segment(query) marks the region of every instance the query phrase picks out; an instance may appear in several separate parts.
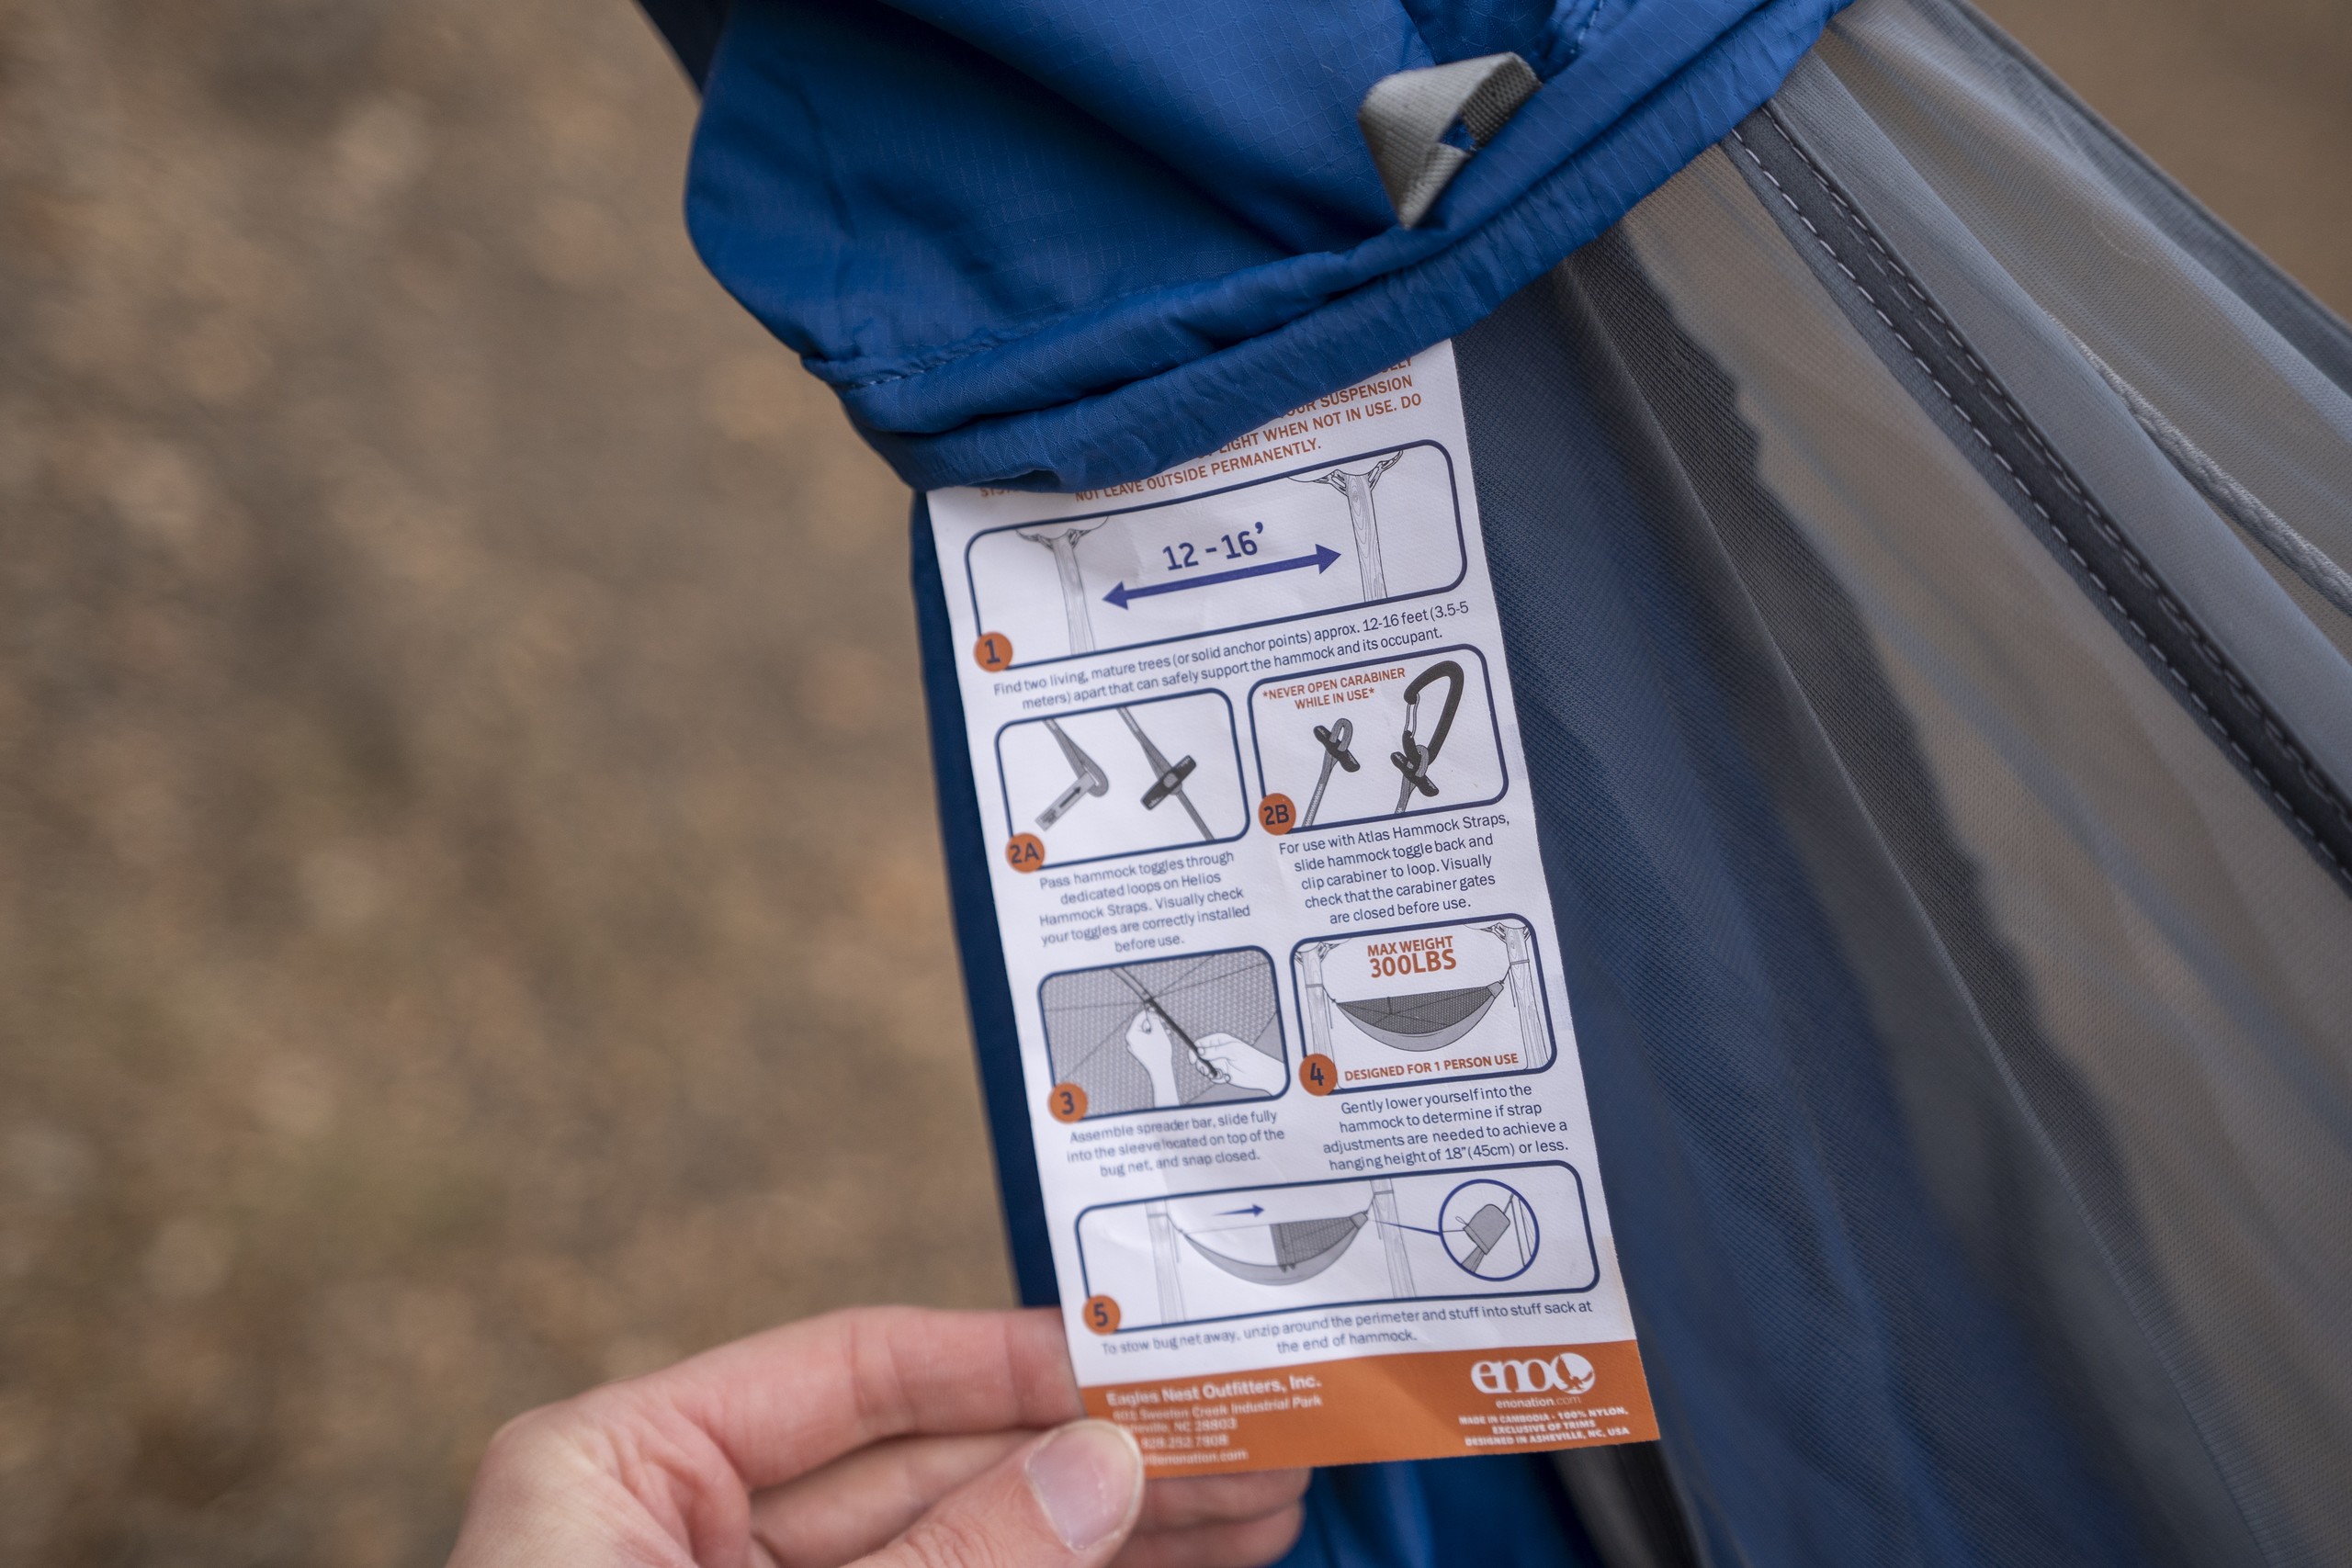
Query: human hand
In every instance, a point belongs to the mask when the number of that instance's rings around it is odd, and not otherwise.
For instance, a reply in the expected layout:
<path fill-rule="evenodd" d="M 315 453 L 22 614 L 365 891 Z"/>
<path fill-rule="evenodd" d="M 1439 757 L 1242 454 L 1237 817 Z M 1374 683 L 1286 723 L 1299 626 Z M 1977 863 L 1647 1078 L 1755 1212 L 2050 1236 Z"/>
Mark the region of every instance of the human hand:
<path fill-rule="evenodd" d="M 1126 1032 L 1125 1040 L 1129 1052 L 1143 1067 L 1152 1083 L 1154 1107 L 1172 1107 L 1180 1103 L 1174 1063 L 1175 1037 L 1153 1007 L 1140 1009 Z"/>
<path fill-rule="evenodd" d="M 1279 1095 L 1286 1085 L 1287 1066 L 1282 1059 L 1270 1056 L 1232 1034 L 1218 1032 L 1204 1037 L 1196 1042 L 1200 1057 L 1213 1068 L 1219 1081 L 1269 1096 Z"/>
<path fill-rule="evenodd" d="M 771 1331 L 519 1417 L 496 1435 L 484 1457 L 450 1568 L 1261 1568 L 1287 1551 L 1300 1526 L 1305 1471 L 1142 1483 L 1140 1455 L 1123 1430 L 1082 1416 L 1057 1317 L 1051 1311 L 965 1314 L 881 1307 L 838 1313 Z"/>

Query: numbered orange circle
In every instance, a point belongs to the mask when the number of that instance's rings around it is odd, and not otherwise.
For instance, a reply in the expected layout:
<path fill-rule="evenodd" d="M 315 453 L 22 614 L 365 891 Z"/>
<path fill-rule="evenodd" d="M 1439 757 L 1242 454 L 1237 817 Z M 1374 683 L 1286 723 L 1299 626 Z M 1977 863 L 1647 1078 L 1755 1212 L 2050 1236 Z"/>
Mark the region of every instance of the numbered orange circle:
<path fill-rule="evenodd" d="M 1014 870 L 1024 874 L 1035 873 L 1046 864 L 1046 847 L 1035 834 L 1023 832 L 1015 835 L 1008 840 L 1004 851 L 1005 858 Z"/>
<path fill-rule="evenodd" d="M 1310 1094 L 1318 1096 L 1330 1094 L 1339 1085 L 1339 1075 L 1336 1062 L 1327 1055 L 1310 1054 L 1301 1059 L 1298 1071 L 1301 1086 Z"/>
<path fill-rule="evenodd" d="M 1262 829 L 1270 834 L 1284 835 L 1297 824 L 1297 815 L 1295 804 L 1288 795 L 1279 793 L 1272 793 L 1263 797 L 1258 807 L 1258 819 Z"/>
<path fill-rule="evenodd" d="M 983 670 L 992 672 L 1001 671 L 1012 663 L 1013 649 L 1010 638 L 1001 633 L 989 632 L 983 634 L 975 644 L 973 653 L 976 661 Z"/>
<path fill-rule="evenodd" d="M 1087 1300 L 1081 1309 L 1081 1316 L 1087 1327 L 1097 1335 L 1108 1335 L 1116 1331 L 1121 1320 L 1120 1307 L 1114 1298 L 1104 1295 L 1093 1295 Z"/>
<path fill-rule="evenodd" d="M 1053 1087 L 1048 1095 L 1048 1111 L 1057 1122 L 1068 1123 L 1078 1122 L 1087 1115 L 1088 1097 L 1082 1087 L 1071 1082 L 1063 1082 Z"/>

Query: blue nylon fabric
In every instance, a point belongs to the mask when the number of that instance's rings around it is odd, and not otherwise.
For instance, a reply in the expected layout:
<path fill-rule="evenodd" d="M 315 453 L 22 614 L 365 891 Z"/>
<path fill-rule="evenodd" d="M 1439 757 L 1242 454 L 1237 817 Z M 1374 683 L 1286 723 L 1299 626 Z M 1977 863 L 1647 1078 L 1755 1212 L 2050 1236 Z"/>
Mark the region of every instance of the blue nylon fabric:
<path fill-rule="evenodd" d="M 954 647 L 940 565 L 925 498 L 918 493 L 913 505 L 910 554 L 921 661 L 951 905 L 979 1066 L 979 1080 L 997 1166 L 998 1186 L 1020 1300 L 1026 1306 L 1051 1306 L 1059 1301 L 1024 1092 L 1013 1000 L 1005 969 L 989 875 L 991 848 L 987 840 L 966 733 Z"/>
<path fill-rule="evenodd" d="M 688 178 L 688 228 L 712 272 L 839 393 L 854 424 L 915 489 L 982 481 L 1067 491 L 1144 478 L 1464 328 L 1609 224 L 1770 95 L 1844 0 L 1216 0 L 1178 9 L 1125 0 L 1035 0 L 1018 8 L 968 0 L 735 0 L 710 64 Z M 1392 72 L 1510 48 L 1550 73 L 1545 85 L 1457 177 L 1422 228 L 1397 228 L 1354 119 L 1364 91 Z"/>

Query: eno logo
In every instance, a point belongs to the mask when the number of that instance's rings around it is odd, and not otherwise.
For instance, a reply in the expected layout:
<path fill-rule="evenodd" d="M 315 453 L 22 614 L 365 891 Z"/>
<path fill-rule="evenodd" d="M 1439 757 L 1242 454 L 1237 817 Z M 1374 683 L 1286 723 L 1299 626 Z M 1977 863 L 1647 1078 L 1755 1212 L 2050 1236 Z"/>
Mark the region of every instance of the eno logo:
<path fill-rule="evenodd" d="M 1587 1359 L 1572 1351 L 1565 1351 L 1544 1359 L 1487 1359 L 1475 1362 L 1470 1372 L 1474 1386 L 1487 1394 L 1558 1393 L 1580 1395 L 1589 1390 L 1597 1380 L 1597 1371 Z"/>

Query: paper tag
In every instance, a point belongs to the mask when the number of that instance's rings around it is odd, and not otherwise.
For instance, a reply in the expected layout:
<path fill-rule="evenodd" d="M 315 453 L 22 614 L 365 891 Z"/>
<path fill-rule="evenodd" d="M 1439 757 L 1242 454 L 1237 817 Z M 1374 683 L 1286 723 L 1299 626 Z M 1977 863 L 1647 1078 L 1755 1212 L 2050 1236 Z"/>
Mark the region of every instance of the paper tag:
<path fill-rule="evenodd" d="M 1442 345 L 1149 480 L 1068 496 L 952 489 L 929 498 L 962 663 L 962 694 L 985 828 L 1000 848 L 992 880 L 1070 1352 L 1088 1407 L 1135 1430 L 1156 1475 L 1396 1460 L 1644 1440 L 1657 1435 L 1611 1242 L 1470 471 L 1451 345 Z"/>

